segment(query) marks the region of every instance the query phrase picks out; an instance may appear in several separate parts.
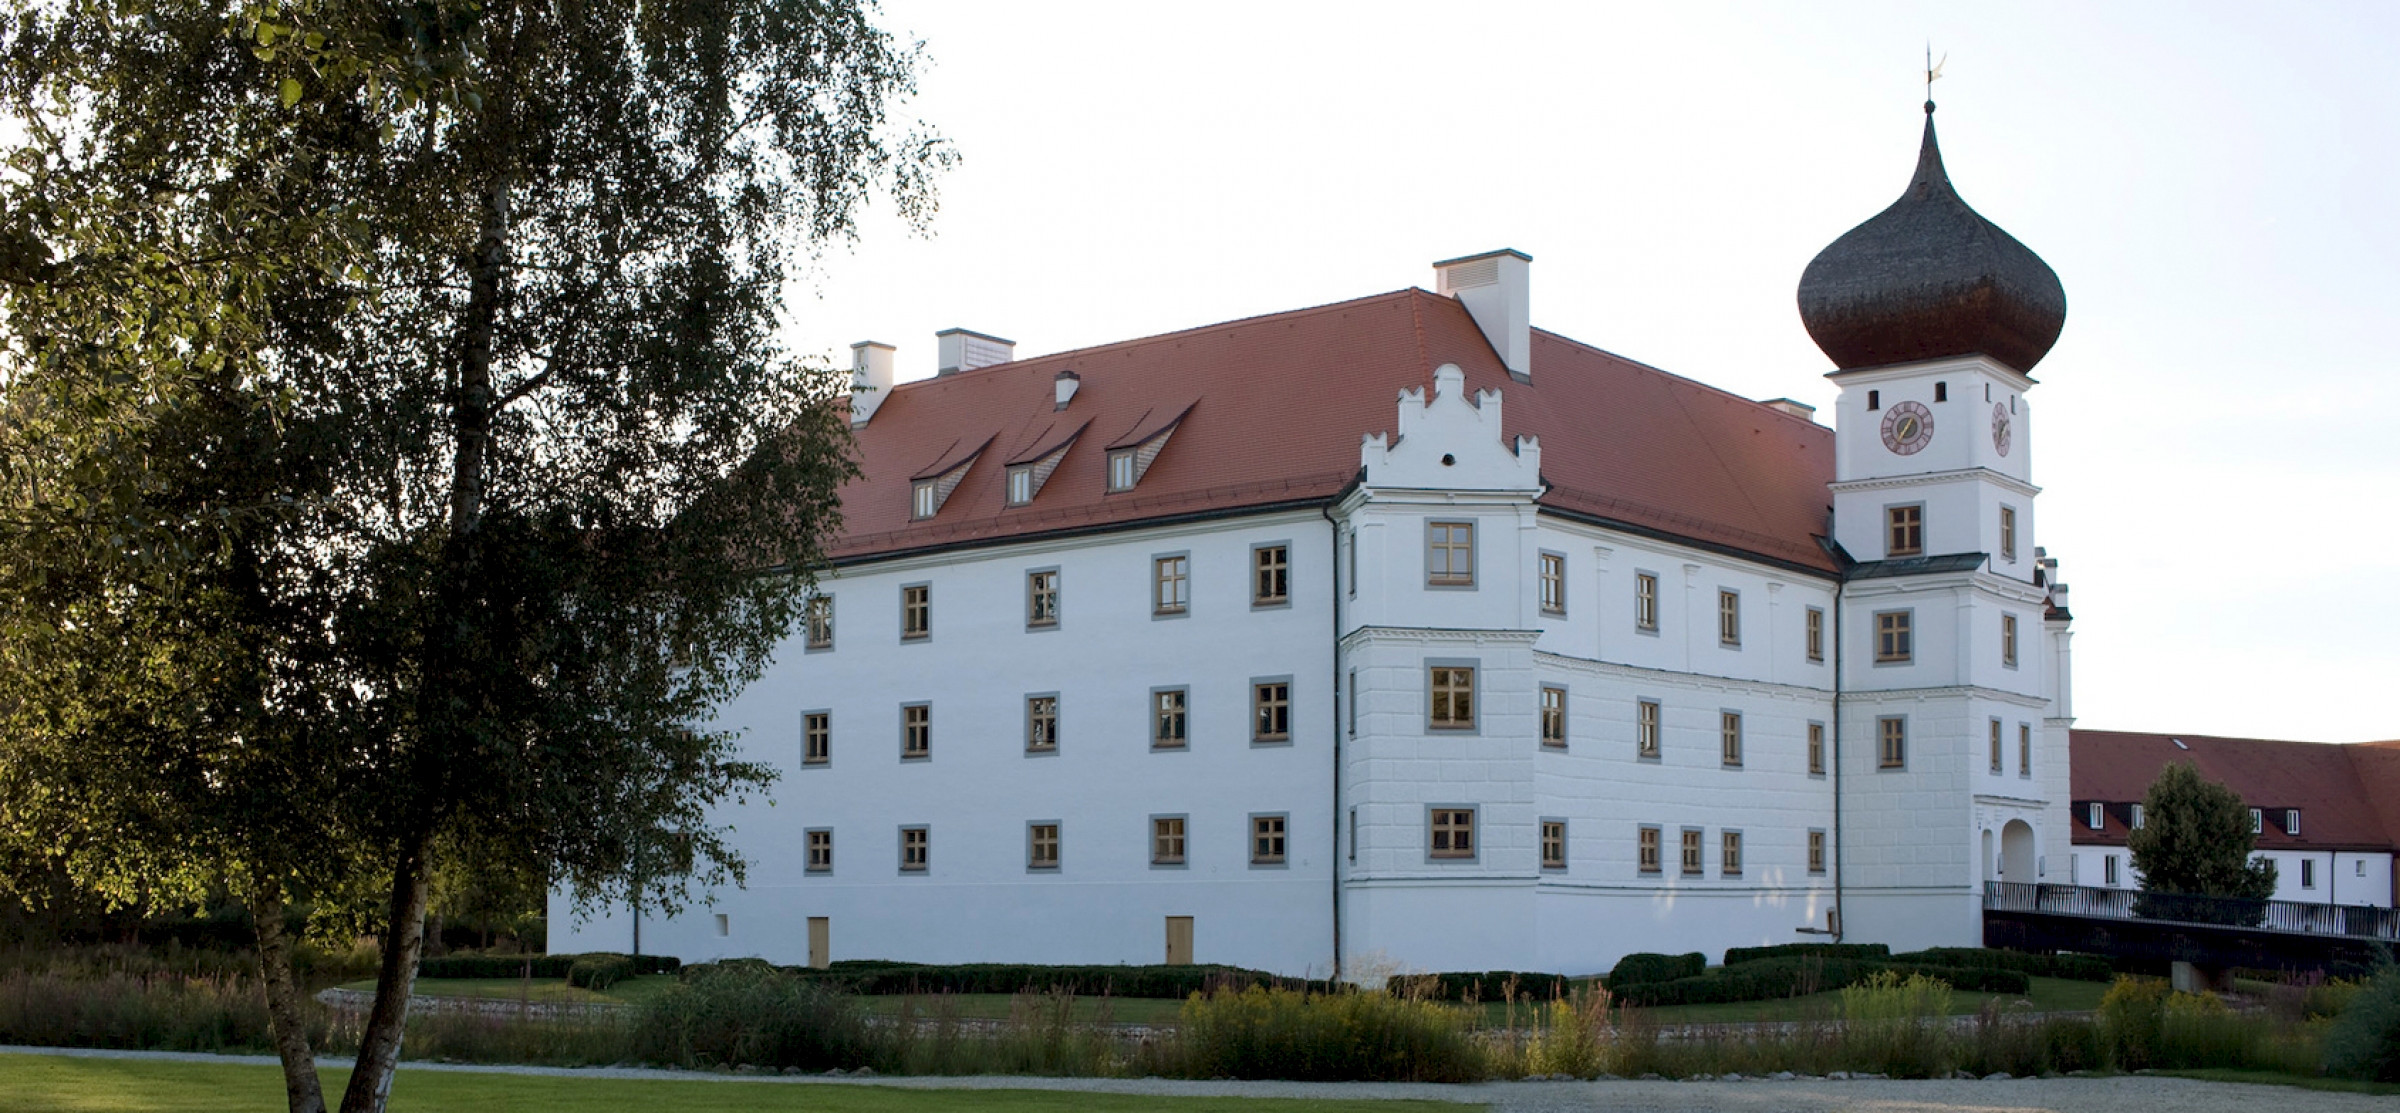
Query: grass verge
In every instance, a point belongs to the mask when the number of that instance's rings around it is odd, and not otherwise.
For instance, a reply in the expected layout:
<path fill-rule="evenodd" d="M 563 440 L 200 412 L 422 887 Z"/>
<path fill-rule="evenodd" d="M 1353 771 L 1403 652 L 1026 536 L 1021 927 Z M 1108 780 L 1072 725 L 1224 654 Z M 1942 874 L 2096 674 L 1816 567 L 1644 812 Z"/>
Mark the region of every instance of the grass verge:
<path fill-rule="evenodd" d="M 949 1090 L 730 1080 L 634 1080 L 419 1071 L 403 1068 L 394 1084 L 390 1109 L 395 1113 L 484 1108 L 529 1113 L 691 1113 L 732 1109 L 765 1113 L 929 1113 L 1054 1110 L 1070 1113 L 1132 1113 L 1154 1109 L 1186 1113 L 1442 1113 L 1483 1107 L 1439 1102 L 1182 1098 L 1022 1090 Z M 0 1054 L 0 1113 L 146 1113 L 158 1109 L 191 1113 L 271 1113 L 284 1105 L 280 1072 L 269 1065 L 97 1059 Z M 347 1080 L 347 1070 L 320 1071 L 328 1095 L 337 1095 Z"/>
<path fill-rule="evenodd" d="M 2400 1096 L 2400 1083 L 2386 1083 L 2279 1072 L 2211 1069 L 2207 1070 L 2167 1070 L 2152 1072 L 2161 1075 L 2216 1082 L 2230 1082 L 2288 1086 L 2321 1091 Z"/>

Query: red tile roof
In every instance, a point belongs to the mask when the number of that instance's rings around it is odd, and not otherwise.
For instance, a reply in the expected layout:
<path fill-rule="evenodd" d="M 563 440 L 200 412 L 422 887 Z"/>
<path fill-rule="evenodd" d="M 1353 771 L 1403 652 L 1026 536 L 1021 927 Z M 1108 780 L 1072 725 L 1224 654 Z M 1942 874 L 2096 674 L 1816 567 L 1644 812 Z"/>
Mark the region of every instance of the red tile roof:
<path fill-rule="evenodd" d="M 1419 288 L 1021 361 L 897 385 L 857 436 L 861 473 L 841 493 L 846 528 L 832 555 L 840 563 L 927 549 L 1330 500 L 1357 478 L 1362 434 L 1395 431 L 1399 391 L 1430 386 L 1436 366 L 1457 363 L 1470 393 L 1493 387 L 1503 391 L 1505 435 L 1535 434 L 1542 442 L 1547 508 L 1818 572 L 1835 568 L 1822 546 L 1833 468 L 1831 429 L 1553 334 L 1533 332 L 1531 383 L 1513 382 L 1463 305 Z M 1031 505 L 1005 507 L 1004 461 L 1024 459 L 1081 428 L 1072 445 Z M 1180 424 L 1133 492 L 1106 492 L 1106 447 L 1146 439 L 1181 416 Z M 936 474 L 989 442 L 933 519 L 910 521 L 910 479 Z M 1069 369 L 1082 379 L 1067 411 L 1054 413 L 1054 378 Z"/>
<path fill-rule="evenodd" d="M 2101 831 L 2090 830 L 2080 806 L 2089 800 L 2118 805 L 2142 801 L 2152 781 L 2169 761 L 2194 762 L 2202 776 L 2231 786 L 2248 804 L 2268 811 L 2258 845 L 2262 849 L 2339 849 L 2390 850 L 2400 847 L 2400 746 L 2390 743 L 2353 745 L 2108 731 L 2071 731 L 2071 794 L 2078 807 L 2071 826 L 2075 843 L 2122 844 L 2127 833 L 2121 808 L 2111 810 Z M 2301 809 L 2301 836 L 2283 832 L 2281 810 Z"/>

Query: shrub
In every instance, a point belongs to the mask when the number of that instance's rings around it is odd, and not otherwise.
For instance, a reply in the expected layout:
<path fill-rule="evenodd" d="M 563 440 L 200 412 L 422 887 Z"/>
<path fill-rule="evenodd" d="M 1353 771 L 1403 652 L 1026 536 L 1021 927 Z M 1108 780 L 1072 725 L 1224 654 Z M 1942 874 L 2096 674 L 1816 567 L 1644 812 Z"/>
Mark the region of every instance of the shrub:
<path fill-rule="evenodd" d="M 2386 1082 L 2400 1082 L 2400 967 L 2387 967 L 2354 992 L 2324 1038 L 2325 1071 L 2345 1077 Z"/>
<path fill-rule="evenodd" d="M 422 978 L 466 979 L 514 979 L 522 977 L 572 979 L 574 967 L 585 958 L 608 958 L 619 959 L 631 964 L 632 972 L 628 976 L 677 973 L 682 961 L 672 956 L 579 955 L 573 954 L 544 955 L 459 953 L 420 960 L 418 975 Z"/>
<path fill-rule="evenodd" d="M 1128 966 L 1094 966 L 998 964 L 924 965 L 883 962 L 843 962 L 826 969 L 789 968 L 791 974 L 861 995 L 965 993 L 998 994 L 1066 992 L 1074 995 L 1177 999 L 1218 987 L 1272 986 L 1327 992 L 1336 989 L 1331 983 L 1282 978 L 1260 971 L 1223 966 L 1186 965 Z"/>
<path fill-rule="evenodd" d="M 756 967 L 715 963 L 636 1009 L 631 1042 L 634 1055 L 642 1060 L 688 1066 L 746 1064 L 817 1071 L 866 1065 L 874 1050 L 868 1027 L 851 997 L 823 984 Z"/>
<path fill-rule="evenodd" d="M 1984 948 L 1932 948 L 1893 956 L 1891 961 L 1925 966 L 1964 967 L 2018 971 L 2030 975 L 2100 982 L 2113 980 L 2114 970 L 2106 960 L 2085 955 L 2049 955 Z"/>
<path fill-rule="evenodd" d="M 1932 966 L 1831 957 L 1798 956 L 1750 960 L 1698 976 L 1657 983 L 1637 983 L 1613 990 L 1625 1004 L 1652 1006 L 1768 1000 L 1803 995 L 1857 984 L 1883 972 L 1905 977 L 1921 974 L 1961 991 L 2024 994 L 2031 988 L 2028 975 L 2016 971 Z"/>
<path fill-rule="evenodd" d="M 599 992 L 604 991 L 621 982 L 636 976 L 637 965 L 629 955 L 596 953 L 578 956 L 568 969 L 567 978 L 569 985 Z"/>
<path fill-rule="evenodd" d="M 2099 1009 L 2099 1021 L 2103 1042 L 2110 1059 L 2117 1069 L 2129 1071 L 2150 1068 L 2157 1065 L 2163 1040 L 2164 1008 L 2168 992 L 2167 983 L 2157 979 L 2124 976 L 2118 978 L 2104 996 Z"/>
<path fill-rule="evenodd" d="M 1477 1002 L 1511 1000 L 1543 1001 L 1563 998 L 1569 994 L 1569 980 L 1563 975 L 1508 971 L 1487 971 L 1393 976 L 1387 980 L 1386 990 L 1398 996 L 1451 1002 Z M 1325 992 L 1324 988 L 1313 985 L 1307 987 L 1310 991 Z M 1300 988 L 1294 984 L 1284 988 Z"/>
<path fill-rule="evenodd" d="M 1225 992 L 1191 996 L 1183 1007 L 1178 1035 L 1181 1074 L 1206 1078 L 1460 1082 L 1486 1077 L 1485 1057 L 1460 1011 L 1445 1005 L 1402 998 L 1378 991 L 1326 995 L 1254 986 L 1239 993 Z"/>
<path fill-rule="evenodd" d="M 1796 943 L 1769 946 L 1727 949 L 1723 965 L 1730 966 L 1763 959 L 1811 957 L 1862 959 L 1882 959 L 1890 956 L 1889 946 L 1883 944 Z"/>
<path fill-rule="evenodd" d="M 15 970 L 0 975 L 0 1044 L 213 1052 L 270 1050 L 272 1046 L 264 995 L 255 979 L 187 976 L 161 973 L 139 976 L 118 972 L 83 978 L 62 973 Z M 313 1001 L 303 1004 L 321 1025 L 322 1012 Z"/>
<path fill-rule="evenodd" d="M 1887 969 L 1842 990 L 1842 1011 L 1845 1022 L 1844 1038 L 1850 1054 L 1863 1059 L 1872 1071 L 1903 1077 L 1931 1077 L 1951 1070 L 1946 1038 L 1952 995 L 1951 986 L 1919 972 L 1903 976 Z"/>
<path fill-rule="evenodd" d="M 1678 955 L 1643 953 L 1628 954 L 1619 960 L 1604 981 L 1614 991 L 1633 984 L 1665 982 L 1704 975 L 1707 965 L 1705 955 L 1697 952 Z"/>

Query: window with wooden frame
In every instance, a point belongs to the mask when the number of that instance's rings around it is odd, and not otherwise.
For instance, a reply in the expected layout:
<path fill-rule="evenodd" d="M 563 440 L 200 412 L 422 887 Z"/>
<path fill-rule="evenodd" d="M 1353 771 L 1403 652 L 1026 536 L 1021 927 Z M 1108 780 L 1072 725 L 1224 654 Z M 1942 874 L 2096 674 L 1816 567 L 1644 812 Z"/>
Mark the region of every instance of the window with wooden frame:
<path fill-rule="evenodd" d="M 1563 748 L 1567 745 L 1566 724 L 1566 692 L 1564 688 L 1555 686 L 1542 686 L 1540 690 L 1540 740 L 1542 745 L 1555 748 Z"/>
<path fill-rule="evenodd" d="M 912 518 L 921 520 L 933 517 L 941 501 L 936 480 L 921 480 L 912 485 Z"/>
<path fill-rule="evenodd" d="M 1731 767 L 1737 767 L 1743 764 L 1743 717 L 1739 712 L 1725 711 L 1720 714 L 1721 751 L 1722 764 Z"/>
<path fill-rule="evenodd" d="M 1563 615 L 1566 610 L 1566 557 L 1562 554 L 1544 552 L 1539 555 L 1539 605 L 1544 614 Z"/>
<path fill-rule="evenodd" d="M 903 744 L 902 757 L 907 758 L 929 758 L 930 746 L 930 706 L 926 704 L 911 704 L 903 707 Z"/>
<path fill-rule="evenodd" d="M 820 765 L 830 762 L 830 713 L 821 711 L 804 714 L 803 736 L 803 764 Z"/>
<path fill-rule="evenodd" d="M 901 828 L 901 870 L 909 872 L 922 872 L 929 869 L 930 829 L 921 825 Z"/>
<path fill-rule="evenodd" d="M 1739 877 L 1742 873 L 1742 833 L 1734 830 L 1721 831 L 1721 854 L 1720 867 L 1721 877 Z"/>
<path fill-rule="evenodd" d="M 1162 615 L 1187 613 L 1189 604 L 1189 557 L 1182 555 L 1172 555 L 1154 558 L 1154 586 L 1153 613 Z"/>
<path fill-rule="evenodd" d="M 1152 849 L 1151 860 L 1153 865 L 1180 865 L 1186 862 L 1186 818 L 1179 816 L 1152 818 Z"/>
<path fill-rule="evenodd" d="M 1163 689 L 1153 692 L 1153 747 L 1159 749 L 1180 749 L 1187 745 L 1188 693 L 1183 689 Z"/>
<path fill-rule="evenodd" d="M 1429 522 L 1427 528 L 1427 583 L 1431 586 L 1461 587 L 1474 585 L 1474 524 L 1470 522 Z"/>
<path fill-rule="evenodd" d="M 1906 720 L 1900 717 L 1886 717 L 1878 719 L 1879 754 L 1879 768 L 1905 768 L 1906 750 Z"/>
<path fill-rule="evenodd" d="M 2004 773 L 2003 723 L 1999 718 L 1989 719 L 1988 742 L 1988 769 L 1991 774 L 1998 775 Z"/>
<path fill-rule="evenodd" d="M 927 638 L 930 633 L 930 584 L 907 585 L 902 588 L 902 639 L 907 640 Z"/>
<path fill-rule="evenodd" d="M 1823 775 L 1826 771 L 1825 724 L 1818 722 L 1809 722 L 1807 732 L 1807 768 L 1810 775 Z"/>
<path fill-rule="evenodd" d="M 1921 555 L 1923 551 L 1923 508 L 1919 504 L 1887 507 L 1887 557 L 1900 557 Z"/>
<path fill-rule="evenodd" d="M 1253 606 L 1273 606 L 1289 602 L 1289 547 L 1282 545 L 1262 545 L 1253 549 L 1254 572 L 1253 583 L 1254 592 Z"/>
<path fill-rule="evenodd" d="M 826 650 L 834 647 L 834 627 L 833 604 L 831 597 L 819 595 L 809 598 L 806 613 L 806 648 L 813 650 Z"/>
<path fill-rule="evenodd" d="M 1540 838 L 1541 868 L 1559 870 L 1565 869 L 1567 864 L 1566 837 L 1566 823 L 1562 820 L 1543 820 L 1540 824 Z"/>
<path fill-rule="evenodd" d="M 1430 857 L 1442 859 L 1462 859 L 1475 857 L 1475 811 L 1470 808 L 1435 808 L 1430 811 Z"/>
<path fill-rule="evenodd" d="M 2032 759 L 2032 745 L 2030 724 L 2020 723 L 2018 732 L 2019 770 L 2019 777 L 2030 778 Z"/>
<path fill-rule="evenodd" d="M 1740 594 L 1730 589 L 1719 589 L 1719 610 L 1720 644 L 1727 647 L 1740 647 L 1741 641 Z"/>
<path fill-rule="evenodd" d="M 1271 815 L 1255 815 L 1251 817 L 1251 864 L 1256 865 L 1278 865 L 1286 862 L 1286 840 L 1287 816 L 1279 814 Z"/>
<path fill-rule="evenodd" d="M 2001 649 L 2002 662 L 2005 667 L 2015 668 L 2018 663 L 2018 620 L 2015 614 L 2002 614 L 2001 619 L 2002 644 Z"/>
<path fill-rule="evenodd" d="M 1020 506 L 1029 503 L 1032 499 L 1034 490 L 1032 465 L 1019 465 L 1008 469 L 1006 503 L 1010 506 Z"/>
<path fill-rule="evenodd" d="M 1431 666 L 1428 671 L 1431 696 L 1430 726 L 1435 729 L 1452 730 L 1466 730 L 1475 728 L 1475 668 L 1461 666 Z"/>
<path fill-rule="evenodd" d="M 1658 874 L 1662 872 L 1662 838 L 1661 829 L 1655 826 L 1641 826 L 1638 831 L 1638 871 L 1645 874 Z"/>
<path fill-rule="evenodd" d="M 1112 492 L 1131 490 L 1136 482 L 1136 457 L 1133 449 L 1113 451 L 1108 456 L 1108 489 Z"/>
<path fill-rule="evenodd" d="M 2016 536 L 2017 532 L 2015 508 L 2003 505 L 1999 509 L 1999 548 L 2003 560 L 2016 561 L 2017 547 Z"/>
<path fill-rule="evenodd" d="M 1060 826 L 1055 823 L 1035 823 L 1028 825 L 1028 868 L 1036 870 L 1057 869 L 1060 863 Z"/>
<path fill-rule="evenodd" d="M 1281 742 L 1290 740 L 1290 685 L 1288 681 L 1277 680 L 1253 684 L 1254 700 L 1254 725 L 1253 742 Z"/>
<path fill-rule="evenodd" d="M 1822 608 L 1810 607 L 1805 611 L 1805 653 L 1807 661 L 1818 664 L 1824 660 L 1824 642 L 1825 612 Z"/>
<path fill-rule="evenodd" d="M 1060 572 L 1054 568 L 1027 572 L 1026 625 L 1032 628 L 1054 627 L 1058 624 L 1060 615 Z"/>
<path fill-rule="evenodd" d="M 1658 577 L 1653 573 L 1637 572 L 1635 579 L 1636 596 L 1635 603 L 1635 619 L 1637 631 L 1656 632 L 1659 626 L 1659 590 Z"/>
<path fill-rule="evenodd" d="M 1703 830 L 1698 828 L 1684 828 L 1681 832 L 1681 872 L 1688 876 L 1698 876 L 1704 872 L 1703 849 Z"/>
<path fill-rule="evenodd" d="M 813 829 L 806 832 L 806 871 L 814 873 L 830 872 L 833 867 L 833 832 L 829 829 Z"/>
<path fill-rule="evenodd" d="M 1637 757 L 1657 759 L 1661 754 L 1662 712 L 1660 702 L 1640 699 L 1637 703 Z"/>
<path fill-rule="evenodd" d="M 1913 658 L 1913 612 L 1906 610 L 1879 612 L 1875 613 L 1876 639 L 1875 661 L 1879 664 L 1909 663 Z"/>
<path fill-rule="evenodd" d="M 1807 836 L 1807 871 L 1812 874 L 1822 874 L 1826 872 L 1826 832 L 1819 830 L 1810 830 Z"/>
<path fill-rule="evenodd" d="M 1035 695 L 1026 698 L 1026 747 L 1029 752 L 1046 752 L 1056 750 L 1059 740 L 1059 705 L 1057 695 Z"/>

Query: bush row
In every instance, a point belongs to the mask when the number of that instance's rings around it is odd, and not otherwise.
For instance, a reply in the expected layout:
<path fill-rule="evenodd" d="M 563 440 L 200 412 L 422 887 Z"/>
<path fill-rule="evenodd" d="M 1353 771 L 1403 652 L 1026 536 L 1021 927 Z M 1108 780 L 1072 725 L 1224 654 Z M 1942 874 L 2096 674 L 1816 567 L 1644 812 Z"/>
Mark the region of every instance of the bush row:
<path fill-rule="evenodd" d="M 1883 944 L 1796 943 L 1770 946 L 1728 948 L 1722 963 L 1728 967 L 1762 959 L 1808 957 L 1859 959 L 1882 959 L 1891 957 L 1888 946 Z"/>
<path fill-rule="evenodd" d="M 2019 971 L 1934 965 L 1837 957 L 1799 956 L 1751 960 L 1698 976 L 1666 982 L 1638 983 L 1612 990 L 1619 1002 L 1646 1007 L 1768 1000 L 1848 987 L 1885 971 L 1901 977 L 1920 973 L 1966 992 L 2023 994 L 2030 989 L 2029 976 Z"/>
<path fill-rule="evenodd" d="M 1605 982 L 1612 992 L 1636 984 L 1664 982 L 1703 975 L 1707 969 L 1706 955 L 1697 952 L 1678 955 L 1643 953 L 1629 954 L 1622 958 L 1606 977 Z"/>
<path fill-rule="evenodd" d="M 422 959 L 419 966 L 418 977 L 456 979 L 573 978 L 575 968 L 586 959 L 621 959 L 631 971 L 623 977 L 678 972 L 682 962 L 675 957 L 653 955 L 631 956 L 600 953 L 589 955 L 564 954 L 522 955 L 459 954 Z"/>
<path fill-rule="evenodd" d="M 2065 954 L 2053 955 L 1978 948 L 1932 948 L 1893 956 L 1893 961 L 1930 966 L 1966 967 L 2018 971 L 2029 975 L 2109 983 L 2116 974 L 2107 960 L 2090 956 Z"/>
<path fill-rule="evenodd" d="M 1512 994 L 1518 999 L 1545 1001 L 1564 998 L 1569 995 L 1569 979 L 1562 975 L 1515 971 L 1487 971 L 1395 976 L 1387 982 L 1386 990 L 1394 995 L 1412 999 L 1454 1002 L 1507 1000 Z"/>
<path fill-rule="evenodd" d="M 1280 977 L 1260 971 L 1218 965 L 1088 966 L 1011 964 L 923 965 L 861 962 L 837 964 L 828 969 L 785 968 L 790 973 L 825 986 L 861 995 L 928 994 L 1003 994 L 1062 991 L 1081 996 L 1176 999 L 1214 988 L 1239 989 L 1258 986 L 1325 992 L 1333 988 L 1328 982 Z"/>

